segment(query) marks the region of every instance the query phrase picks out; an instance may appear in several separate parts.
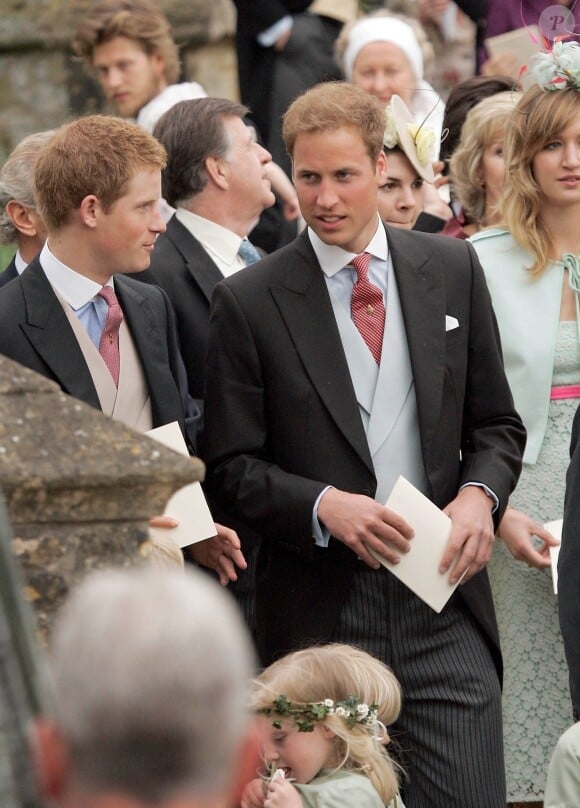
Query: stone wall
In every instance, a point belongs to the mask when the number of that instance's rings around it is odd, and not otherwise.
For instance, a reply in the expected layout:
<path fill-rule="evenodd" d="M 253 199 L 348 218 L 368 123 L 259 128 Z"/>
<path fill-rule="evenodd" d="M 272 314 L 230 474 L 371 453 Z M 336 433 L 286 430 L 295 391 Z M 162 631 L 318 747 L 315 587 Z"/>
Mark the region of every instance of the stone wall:
<path fill-rule="evenodd" d="M 25 577 L 25 594 L 35 611 L 41 635 L 49 630 L 53 615 L 70 589 L 89 571 L 107 565 L 129 565 L 151 554 L 152 547 L 148 539 L 148 518 L 161 512 L 173 492 L 190 482 L 203 479 L 203 465 L 199 459 L 182 457 L 76 399 L 62 393 L 56 384 L 0 355 L 0 482 L 14 534 L 12 547 Z"/>
<path fill-rule="evenodd" d="M 107 111 L 98 88 L 85 74 L 81 64 L 73 58 L 69 45 L 76 25 L 93 0 L 0 0 L 0 163 L 22 137 L 33 132 L 55 127 L 76 116 L 96 111 Z M 237 82 L 233 33 L 235 25 L 235 10 L 230 0 L 157 0 L 171 22 L 175 38 L 181 47 L 184 79 L 200 81 L 210 95 L 237 98 Z"/>

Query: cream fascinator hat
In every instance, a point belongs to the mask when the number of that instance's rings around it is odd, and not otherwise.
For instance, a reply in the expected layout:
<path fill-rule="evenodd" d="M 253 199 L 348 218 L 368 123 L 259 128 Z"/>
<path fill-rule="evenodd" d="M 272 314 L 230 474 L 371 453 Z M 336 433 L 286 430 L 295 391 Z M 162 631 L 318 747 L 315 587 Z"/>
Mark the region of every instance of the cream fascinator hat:
<path fill-rule="evenodd" d="M 383 142 L 386 149 L 392 149 L 398 147 L 405 155 L 419 175 L 426 181 L 430 183 L 434 182 L 433 162 L 437 159 L 438 147 L 438 142 L 435 130 L 424 123 L 418 123 L 401 98 L 394 94 L 385 110 L 385 130 Z"/>

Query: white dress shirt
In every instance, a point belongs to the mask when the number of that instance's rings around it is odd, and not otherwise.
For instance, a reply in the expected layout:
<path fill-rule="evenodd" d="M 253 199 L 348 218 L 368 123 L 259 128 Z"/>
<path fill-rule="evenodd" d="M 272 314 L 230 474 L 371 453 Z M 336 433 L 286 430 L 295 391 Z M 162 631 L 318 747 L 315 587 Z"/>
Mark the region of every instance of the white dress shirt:
<path fill-rule="evenodd" d="M 101 336 L 108 314 L 108 303 L 102 298 L 97 296 L 102 287 L 102 285 L 71 269 L 61 262 L 51 251 L 47 242 L 42 249 L 39 258 L 43 269 L 51 285 L 71 307 L 88 334 L 98 351 Z M 106 285 L 114 289 L 113 279 L 111 277 Z"/>
<path fill-rule="evenodd" d="M 183 208 L 177 208 L 176 217 L 181 223 L 200 243 L 221 271 L 224 277 L 228 277 L 246 266 L 238 254 L 242 238 L 232 231 L 210 220 L 206 219 Z"/>

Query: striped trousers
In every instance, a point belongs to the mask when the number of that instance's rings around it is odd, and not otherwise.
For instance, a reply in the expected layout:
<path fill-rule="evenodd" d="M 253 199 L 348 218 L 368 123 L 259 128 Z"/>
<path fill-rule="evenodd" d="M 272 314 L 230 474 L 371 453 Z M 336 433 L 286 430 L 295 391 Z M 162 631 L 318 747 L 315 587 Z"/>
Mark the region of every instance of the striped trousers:
<path fill-rule="evenodd" d="M 401 682 L 403 694 L 403 706 L 399 720 L 389 731 L 397 758 L 407 773 L 401 785 L 406 808 L 505 808 L 506 795 L 503 748 L 500 683 L 486 640 L 470 615 L 455 596 L 439 615 L 433 611 L 385 569 L 374 571 L 362 565 L 355 574 L 353 586 L 346 596 L 332 640 L 357 645 L 388 664 Z"/>

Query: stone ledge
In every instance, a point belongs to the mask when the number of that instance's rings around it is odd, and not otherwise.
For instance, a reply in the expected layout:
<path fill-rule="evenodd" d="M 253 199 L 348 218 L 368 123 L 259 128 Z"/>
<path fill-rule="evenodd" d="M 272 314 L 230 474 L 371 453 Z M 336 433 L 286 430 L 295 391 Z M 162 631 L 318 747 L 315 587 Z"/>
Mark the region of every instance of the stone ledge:
<path fill-rule="evenodd" d="M 183 457 L 146 437 L 105 416 L 99 411 L 61 392 L 58 385 L 0 355 L 0 483 L 13 529 L 12 549 L 21 566 L 25 582 L 24 595 L 34 608 L 41 638 L 47 636 L 54 616 L 68 592 L 91 570 L 112 565 L 127 566 L 144 561 L 153 552 L 148 535 L 148 519 L 155 514 L 162 513 L 167 501 L 176 490 L 189 483 L 203 479 L 204 467 L 200 459 Z"/>
<path fill-rule="evenodd" d="M 0 482 L 13 523 L 70 522 L 80 523 L 98 520 L 148 519 L 152 514 L 161 512 L 174 490 L 190 482 L 203 479 L 204 465 L 199 459 L 182 457 L 83 403 L 62 393 L 56 384 L 4 357 L 0 357 Z M 123 498 L 116 496 L 122 488 Z"/>

